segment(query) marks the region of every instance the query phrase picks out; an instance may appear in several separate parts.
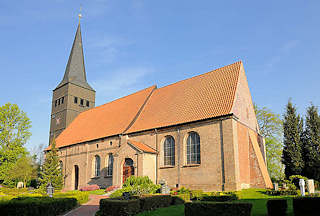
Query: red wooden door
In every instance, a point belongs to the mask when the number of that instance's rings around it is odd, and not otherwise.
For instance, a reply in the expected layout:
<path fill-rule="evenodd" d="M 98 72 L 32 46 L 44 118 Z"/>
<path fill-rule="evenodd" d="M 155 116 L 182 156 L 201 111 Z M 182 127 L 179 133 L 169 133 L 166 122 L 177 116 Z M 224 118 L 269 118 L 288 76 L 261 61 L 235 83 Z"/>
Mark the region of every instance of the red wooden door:
<path fill-rule="evenodd" d="M 132 175 L 134 175 L 134 170 L 133 163 L 132 159 L 126 159 L 124 164 L 123 167 L 123 183 L 124 183 L 126 179 Z"/>

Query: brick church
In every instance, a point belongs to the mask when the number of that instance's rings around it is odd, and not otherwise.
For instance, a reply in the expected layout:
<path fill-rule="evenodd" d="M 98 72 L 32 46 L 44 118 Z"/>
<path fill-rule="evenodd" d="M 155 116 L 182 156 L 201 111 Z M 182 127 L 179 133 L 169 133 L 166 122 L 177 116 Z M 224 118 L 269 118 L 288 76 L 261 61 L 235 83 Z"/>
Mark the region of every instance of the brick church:
<path fill-rule="evenodd" d="M 50 130 L 50 142 L 55 136 L 56 146 L 59 150 L 60 164 L 63 172 L 65 189 L 72 190 L 91 184 L 97 184 L 102 187 L 113 185 L 121 186 L 125 179 L 132 175 L 139 176 L 148 176 L 155 184 L 163 180 L 171 187 L 183 187 L 208 191 L 238 190 L 251 187 L 260 188 L 273 187 L 267 171 L 264 140 L 260 135 L 251 97 L 242 61 L 224 67 L 159 88 L 152 86 L 100 106 L 95 107 L 95 90 L 87 83 L 82 44 L 80 23 L 79 23 L 63 79 L 53 91 L 52 108 Z"/>

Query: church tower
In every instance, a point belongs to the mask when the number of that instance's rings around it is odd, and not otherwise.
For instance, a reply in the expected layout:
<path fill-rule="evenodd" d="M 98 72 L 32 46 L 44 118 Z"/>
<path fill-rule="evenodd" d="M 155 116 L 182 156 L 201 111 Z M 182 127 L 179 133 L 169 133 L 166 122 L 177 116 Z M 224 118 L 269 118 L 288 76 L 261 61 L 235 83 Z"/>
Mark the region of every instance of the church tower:
<path fill-rule="evenodd" d="M 52 104 L 51 120 L 50 127 L 50 135 L 49 142 L 51 143 L 53 136 L 57 137 L 76 117 L 79 113 L 92 108 L 95 106 L 95 90 L 87 83 L 84 61 L 81 33 L 80 20 L 79 22 L 71 51 L 62 81 L 60 83 L 53 91 Z"/>

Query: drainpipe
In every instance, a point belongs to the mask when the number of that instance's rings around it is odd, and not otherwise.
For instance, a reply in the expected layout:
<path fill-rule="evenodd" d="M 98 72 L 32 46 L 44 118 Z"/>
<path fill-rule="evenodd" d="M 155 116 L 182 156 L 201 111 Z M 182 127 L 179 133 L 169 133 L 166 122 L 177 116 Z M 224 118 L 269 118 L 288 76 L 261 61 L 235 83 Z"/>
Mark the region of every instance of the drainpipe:
<path fill-rule="evenodd" d="M 158 166 L 159 158 L 159 154 L 157 154 L 156 157 L 156 179 L 155 177 L 156 181 L 156 183 L 157 185 L 159 180 L 158 179 L 159 174 L 158 171 L 159 164 Z M 157 153 L 159 153 L 158 138 L 158 136 L 157 129 L 154 130 L 155 134 L 155 138 L 156 148 Z"/>
<path fill-rule="evenodd" d="M 222 182 L 222 191 L 226 190 L 225 189 L 225 170 L 224 157 L 224 153 L 223 138 L 223 130 L 222 119 L 219 124 L 220 124 L 220 138 L 221 154 L 221 166 Z"/>
<path fill-rule="evenodd" d="M 177 157 L 178 155 L 177 160 L 178 164 L 177 168 L 179 169 L 177 169 L 178 173 L 178 185 L 180 188 L 180 170 L 181 166 L 180 159 L 180 147 L 181 149 L 180 140 L 180 128 L 178 128 L 177 131 Z"/>

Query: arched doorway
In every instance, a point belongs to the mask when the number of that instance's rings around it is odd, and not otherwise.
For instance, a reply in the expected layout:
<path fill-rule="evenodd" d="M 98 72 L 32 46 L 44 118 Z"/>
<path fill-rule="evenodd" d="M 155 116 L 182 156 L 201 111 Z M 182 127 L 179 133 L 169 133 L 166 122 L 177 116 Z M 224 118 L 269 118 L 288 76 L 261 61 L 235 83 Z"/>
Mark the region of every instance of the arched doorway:
<path fill-rule="evenodd" d="M 123 166 L 123 183 L 124 183 L 126 179 L 132 175 L 134 175 L 134 171 L 133 160 L 130 158 L 126 158 Z"/>
<path fill-rule="evenodd" d="M 79 180 L 79 169 L 78 165 L 75 165 L 74 168 L 75 172 L 74 173 L 75 176 L 74 177 L 75 182 L 74 183 L 74 190 L 78 190 Z"/>

